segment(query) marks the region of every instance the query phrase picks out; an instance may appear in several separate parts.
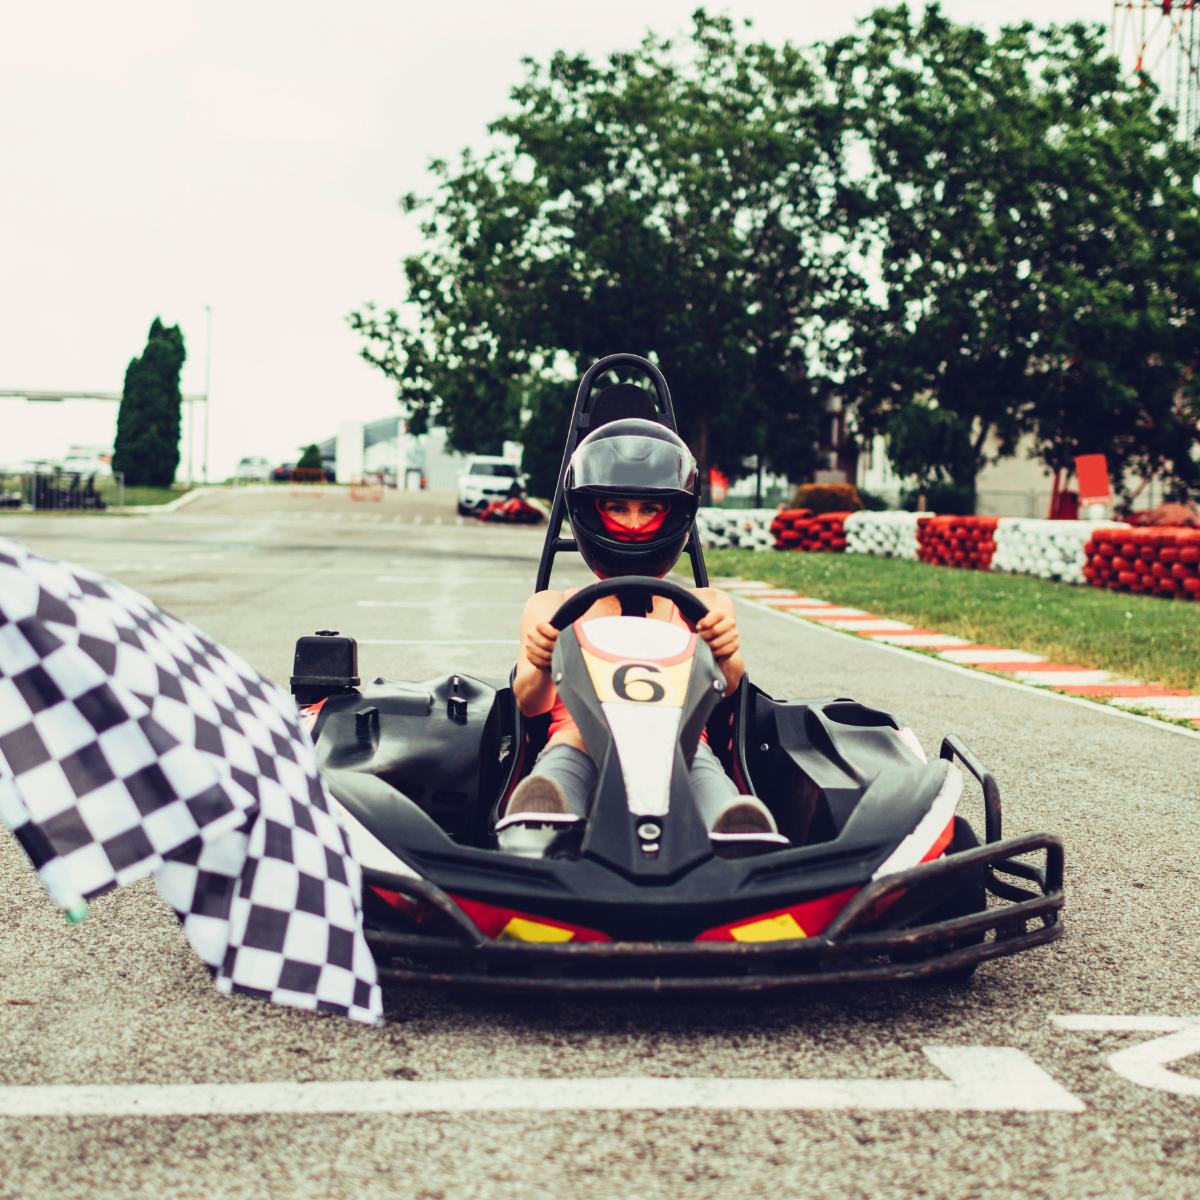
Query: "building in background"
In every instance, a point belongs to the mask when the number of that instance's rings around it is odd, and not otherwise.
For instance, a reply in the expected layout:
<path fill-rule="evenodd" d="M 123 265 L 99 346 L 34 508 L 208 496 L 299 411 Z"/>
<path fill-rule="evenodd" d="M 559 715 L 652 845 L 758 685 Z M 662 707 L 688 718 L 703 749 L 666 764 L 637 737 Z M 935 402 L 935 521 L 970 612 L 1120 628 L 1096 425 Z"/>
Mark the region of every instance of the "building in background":
<path fill-rule="evenodd" d="M 423 486 L 435 490 L 456 490 L 458 477 L 464 472 L 469 455 L 446 449 L 446 429 L 436 427 L 421 435 L 408 434 L 401 416 L 391 416 L 368 422 L 344 422 L 338 433 L 317 443 L 324 462 L 336 469 L 339 482 L 352 482 L 355 476 L 382 474 L 388 482 L 400 486 L 402 475 L 406 489 L 415 490 Z M 520 467 L 523 447 L 518 443 L 505 442 L 502 456 Z"/>

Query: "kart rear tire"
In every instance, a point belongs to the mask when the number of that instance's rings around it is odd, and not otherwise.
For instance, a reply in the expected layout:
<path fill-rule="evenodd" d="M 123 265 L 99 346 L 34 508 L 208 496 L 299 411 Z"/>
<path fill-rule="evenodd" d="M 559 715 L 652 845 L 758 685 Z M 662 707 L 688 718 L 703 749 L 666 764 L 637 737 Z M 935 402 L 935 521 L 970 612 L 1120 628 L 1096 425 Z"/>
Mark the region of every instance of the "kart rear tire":
<path fill-rule="evenodd" d="M 960 872 L 955 879 L 954 886 L 943 901 L 924 915 L 921 924 L 929 924 L 981 912 L 987 906 L 987 892 L 983 867 L 975 870 Z M 952 839 L 946 851 L 947 856 L 976 848 L 980 843 L 969 822 L 963 817 L 955 816 Z M 950 969 L 927 977 L 921 982 L 964 985 L 970 982 L 978 964 L 974 963 L 967 966 Z M 983 941 L 985 936 L 981 933 L 962 937 L 949 944 L 948 948 L 956 949 Z M 903 961 L 921 961 L 916 957 L 910 958 L 906 956 Z"/>

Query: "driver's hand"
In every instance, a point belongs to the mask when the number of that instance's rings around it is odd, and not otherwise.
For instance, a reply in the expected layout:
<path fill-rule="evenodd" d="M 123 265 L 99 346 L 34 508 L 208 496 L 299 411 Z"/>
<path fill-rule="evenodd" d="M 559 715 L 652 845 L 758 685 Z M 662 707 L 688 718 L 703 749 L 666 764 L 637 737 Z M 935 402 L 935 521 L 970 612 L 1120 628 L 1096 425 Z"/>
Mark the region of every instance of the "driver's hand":
<path fill-rule="evenodd" d="M 526 632 L 524 645 L 525 656 L 534 667 L 548 673 L 551 668 L 551 660 L 554 647 L 560 633 L 551 623 L 542 621 Z"/>
<path fill-rule="evenodd" d="M 721 662 L 731 657 L 739 651 L 740 643 L 736 622 L 733 616 L 727 613 L 711 610 L 708 614 L 697 623 L 695 627 L 697 633 L 707 644 L 716 661 Z"/>

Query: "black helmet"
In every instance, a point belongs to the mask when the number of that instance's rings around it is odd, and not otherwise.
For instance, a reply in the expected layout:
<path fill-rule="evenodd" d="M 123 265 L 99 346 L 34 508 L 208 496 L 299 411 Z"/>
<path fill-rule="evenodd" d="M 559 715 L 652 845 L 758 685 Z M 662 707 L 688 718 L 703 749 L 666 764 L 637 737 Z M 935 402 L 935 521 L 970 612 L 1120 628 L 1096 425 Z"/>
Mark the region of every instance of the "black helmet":
<path fill-rule="evenodd" d="M 564 482 L 565 504 L 579 550 L 591 570 L 603 578 L 627 575 L 665 576 L 679 558 L 695 519 L 698 502 L 698 481 L 695 458 L 678 435 L 659 422 L 640 418 L 628 418 L 605 423 L 582 440 L 570 458 Z M 608 496 L 663 500 L 668 506 L 662 520 L 633 534 L 616 528 L 601 510 L 599 502 Z"/>

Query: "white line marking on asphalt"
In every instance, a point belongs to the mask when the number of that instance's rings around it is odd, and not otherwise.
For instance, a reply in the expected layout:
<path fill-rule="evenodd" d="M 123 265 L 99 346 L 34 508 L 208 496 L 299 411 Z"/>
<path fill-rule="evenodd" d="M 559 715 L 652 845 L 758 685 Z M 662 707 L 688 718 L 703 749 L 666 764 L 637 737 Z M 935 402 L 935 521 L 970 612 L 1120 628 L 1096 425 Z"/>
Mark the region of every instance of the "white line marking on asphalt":
<path fill-rule="evenodd" d="M 827 1110 L 831 1109 L 1013 1112 L 1083 1112 L 1086 1105 L 1064 1089 L 1023 1052 L 1015 1048 L 927 1046 L 922 1052 L 948 1078 L 920 1080 L 902 1079 L 529 1078 L 506 1078 L 407 1082 L 385 1081 L 226 1084 L 37 1086 L 0 1088 L 0 1117 L 62 1116 L 141 1117 L 218 1115 L 530 1111 Z"/>
<path fill-rule="evenodd" d="M 883 635 L 879 637 L 857 639 L 865 645 L 872 645 L 882 651 L 904 656 L 911 661 L 915 656 L 931 667 L 961 674 L 997 686 L 1018 689 L 1030 695 L 1089 709 L 1093 713 L 1112 718 L 1137 722 L 1155 730 L 1200 740 L 1200 729 L 1190 729 L 1180 725 L 1172 724 L 1106 704 L 1098 704 L 1084 698 L 1054 691 L 1047 688 L 1032 688 L 1022 682 L 1009 679 L 1000 674 L 980 671 L 928 655 L 918 655 L 901 645 L 892 645 L 887 643 L 912 635 Z M 762 612 L 788 622 L 792 627 L 822 632 L 831 637 L 847 637 L 846 632 L 827 628 L 826 623 L 807 621 L 799 622 L 790 614 L 756 602 L 743 600 Z"/>
<path fill-rule="evenodd" d="M 1106 1062 L 1118 1075 L 1140 1086 L 1184 1096 L 1200 1097 L 1200 1077 L 1180 1075 L 1167 1069 L 1167 1064 L 1200 1053 L 1200 1017 L 1169 1018 L 1163 1017 L 1071 1014 L 1051 1017 L 1052 1022 L 1060 1028 L 1078 1031 L 1121 1032 L 1159 1032 L 1167 1035 L 1131 1046 L 1108 1056 Z"/>
<path fill-rule="evenodd" d="M 436 588 L 445 589 L 446 594 L 438 598 L 453 603 L 448 597 L 450 592 L 462 588 L 464 584 L 469 583 L 471 590 L 478 591 L 478 584 L 462 580 L 449 580 L 443 577 L 395 574 L 375 576 L 375 582 L 396 585 L 407 584 L 427 586 Z M 529 594 L 531 585 L 528 580 L 500 580 L 488 580 L 487 588 L 489 593 L 500 587 L 508 587 L 521 590 L 525 595 Z"/>
<path fill-rule="evenodd" d="M 1200 1016 L 1176 1017 L 1152 1015 L 1086 1014 L 1064 1014 L 1050 1016 L 1051 1023 L 1059 1028 L 1072 1031 L 1168 1033 L 1200 1024 Z"/>
<path fill-rule="evenodd" d="M 356 606 L 374 608 L 372 607 L 428 610 L 430 606 L 429 601 L 415 601 L 359 600 Z M 495 601 L 485 602 L 467 602 L 455 600 L 453 604 L 454 609 L 473 608 L 495 609 L 496 605 Z"/>
<path fill-rule="evenodd" d="M 500 645 L 516 646 L 515 638 L 482 639 L 459 638 L 455 639 L 434 639 L 423 638 L 419 639 L 358 639 L 358 645 L 363 646 L 408 645 L 449 646 Z"/>

